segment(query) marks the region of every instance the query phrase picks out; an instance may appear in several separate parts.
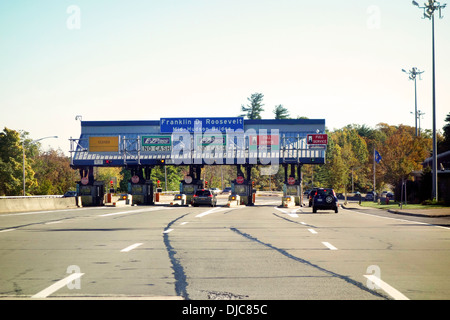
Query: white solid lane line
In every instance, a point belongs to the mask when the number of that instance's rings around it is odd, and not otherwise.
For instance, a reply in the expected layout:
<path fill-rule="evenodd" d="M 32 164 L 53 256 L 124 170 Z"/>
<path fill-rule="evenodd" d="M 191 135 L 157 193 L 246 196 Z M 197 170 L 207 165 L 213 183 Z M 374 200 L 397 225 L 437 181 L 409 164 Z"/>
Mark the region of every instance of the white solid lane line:
<path fill-rule="evenodd" d="M 396 300 L 410 300 L 400 292 L 379 278 L 374 275 L 364 275 L 367 279 L 380 288 L 390 295 L 390 296 Z"/>
<path fill-rule="evenodd" d="M 134 244 L 129 246 L 121 250 L 120 252 L 128 252 L 142 245 L 144 243 L 136 243 Z"/>
<path fill-rule="evenodd" d="M 47 297 L 68 284 L 84 275 L 84 273 L 73 273 L 67 277 L 57 282 L 43 290 L 36 294 L 31 297 L 32 298 L 42 299 Z"/>
<path fill-rule="evenodd" d="M 130 210 L 117 212 L 110 213 L 99 215 L 99 217 L 105 217 L 119 215 L 135 213 L 146 212 L 161 210 L 168 210 L 172 208 L 167 208 L 163 207 L 165 208 L 150 208 L 134 210 Z"/>
<path fill-rule="evenodd" d="M 17 229 L 3 229 L 5 230 L 0 230 L 0 233 L 13 231 Z"/>
<path fill-rule="evenodd" d="M 53 221 L 45 223 L 45 225 L 57 224 L 62 223 L 62 220 L 57 220 L 59 221 Z"/>
<path fill-rule="evenodd" d="M 332 245 L 328 242 L 322 242 L 322 244 L 331 250 L 338 250 L 337 248 Z"/>
<path fill-rule="evenodd" d="M 220 210 L 225 210 L 222 208 L 215 208 L 208 210 L 195 216 L 197 218 L 199 218 L 205 216 L 209 214 Z M 225 208 L 228 209 L 230 208 Z"/>
<path fill-rule="evenodd" d="M 296 214 L 297 209 L 295 209 L 291 211 L 286 211 L 281 209 L 277 207 L 274 207 L 274 208 L 283 213 L 288 215 L 293 218 L 297 218 L 299 217 L 297 213 Z"/>

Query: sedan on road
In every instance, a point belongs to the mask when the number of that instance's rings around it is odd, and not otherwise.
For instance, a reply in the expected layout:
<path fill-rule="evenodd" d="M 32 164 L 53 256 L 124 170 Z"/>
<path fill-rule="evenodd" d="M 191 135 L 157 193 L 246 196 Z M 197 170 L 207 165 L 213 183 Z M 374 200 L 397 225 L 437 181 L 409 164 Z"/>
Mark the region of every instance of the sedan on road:
<path fill-rule="evenodd" d="M 217 205 L 217 200 L 216 196 L 211 190 L 205 189 L 200 189 L 195 192 L 195 193 L 192 199 L 192 205 L 194 206 L 205 205 L 209 205 L 213 207 Z"/>

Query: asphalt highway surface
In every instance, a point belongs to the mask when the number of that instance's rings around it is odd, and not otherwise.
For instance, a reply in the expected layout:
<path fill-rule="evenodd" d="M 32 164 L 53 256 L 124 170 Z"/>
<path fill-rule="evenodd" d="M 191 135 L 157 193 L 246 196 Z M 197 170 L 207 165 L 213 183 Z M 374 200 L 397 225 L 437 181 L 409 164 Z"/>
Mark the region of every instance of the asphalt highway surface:
<path fill-rule="evenodd" d="M 0 298 L 7 299 L 110 299 L 269 300 L 357 300 L 450 299 L 450 231 L 448 218 L 422 219 L 382 213 L 377 210 L 360 210 L 320 211 L 314 215 L 310 207 L 280 208 L 281 199 L 277 197 L 258 197 L 255 206 L 225 207 L 225 198 L 220 198 L 217 207 L 171 207 L 166 204 L 151 206 L 98 207 L 40 212 L 21 212 L 0 215 Z"/>

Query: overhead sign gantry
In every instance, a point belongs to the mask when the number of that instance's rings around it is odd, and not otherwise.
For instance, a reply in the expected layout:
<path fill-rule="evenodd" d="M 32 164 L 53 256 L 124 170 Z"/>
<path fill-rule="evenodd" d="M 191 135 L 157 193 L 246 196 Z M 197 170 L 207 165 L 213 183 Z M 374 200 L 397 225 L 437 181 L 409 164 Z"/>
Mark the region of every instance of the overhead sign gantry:
<path fill-rule="evenodd" d="M 325 134 L 325 119 L 246 120 L 241 117 L 193 117 L 191 118 L 164 118 L 152 121 L 81 121 L 81 137 L 71 140 L 71 167 L 78 169 L 84 186 L 94 185 L 93 167 L 113 166 L 118 167 L 126 167 L 132 171 L 134 179 L 131 183 L 131 189 L 135 188 L 133 199 L 141 199 L 142 203 L 153 203 L 153 186 L 150 180 L 151 169 L 157 165 L 189 165 L 190 171 L 191 183 L 183 182 L 181 188 L 193 192 L 204 183 L 200 179 L 200 168 L 205 165 L 237 165 L 237 177 L 244 177 L 242 167 L 246 168 L 246 180 L 239 179 L 234 183 L 247 199 L 247 204 L 251 204 L 251 165 L 263 165 L 271 167 L 267 174 L 276 174 L 280 165 L 285 166 L 285 182 L 287 186 L 300 185 L 300 169 L 303 164 L 325 164 L 326 143 L 321 142 Z M 288 166 L 291 166 L 291 176 L 294 180 L 287 178 Z M 98 193 L 98 189 L 91 192 Z"/>

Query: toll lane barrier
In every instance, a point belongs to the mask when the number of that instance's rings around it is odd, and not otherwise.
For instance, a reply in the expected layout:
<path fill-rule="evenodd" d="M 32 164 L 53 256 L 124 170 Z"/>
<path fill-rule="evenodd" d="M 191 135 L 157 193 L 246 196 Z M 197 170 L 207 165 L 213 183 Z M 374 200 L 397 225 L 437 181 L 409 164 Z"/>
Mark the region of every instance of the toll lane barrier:
<path fill-rule="evenodd" d="M 113 202 L 113 205 L 114 207 L 121 206 L 131 205 L 132 203 L 132 196 L 131 194 L 127 194 L 125 195 L 121 195 L 117 200 Z"/>
<path fill-rule="evenodd" d="M 20 198 L 16 198 L 10 199 L 4 198 L 0 198 L 0 213 L 8 213 L 19 212 L 53 210 L 64 209 L 77 208 L 77 197 L 69 197 L 65 198 L 61 197 L 53 198 L 43 198 L 25 197 Z"/>
<path fill-rule="evenodd" d="M 173 197 L 175 198 L 170 202 L 170 206 L 183 206 L 187 204 L 186 198 L 187 198 L 185 194 L 177 194 Z"/>
<path fill-rule="evenodd" d="M 228 199 L 228 201 L 227 206 L 230 207 L 239 206 L 240 204 L 240 196 L 238 195 L 230 195 Z"/>
<path fill-rule="evenodd" d="M 295 202 L 295 197 L 293 196 L 285 196 L 287 197 L 282 197 L 282 207 L 285 208 L 295 207 L 296 203 Z"/>

